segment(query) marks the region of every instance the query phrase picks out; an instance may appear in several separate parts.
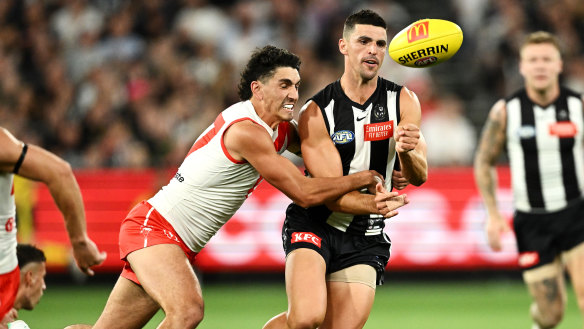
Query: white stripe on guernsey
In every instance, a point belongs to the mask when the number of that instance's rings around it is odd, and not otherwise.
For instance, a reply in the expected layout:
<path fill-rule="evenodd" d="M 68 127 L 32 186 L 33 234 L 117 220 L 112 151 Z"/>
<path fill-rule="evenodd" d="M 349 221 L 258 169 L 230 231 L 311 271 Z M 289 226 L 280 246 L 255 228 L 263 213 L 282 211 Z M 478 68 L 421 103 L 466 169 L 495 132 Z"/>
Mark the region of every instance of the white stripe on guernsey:
<path fill-rule="evenodd" d="M 544 203 L 545 211 L 556 210 L 566 206 L 566 198 L 562 174 L 562 163 L 559 138 L 551 138 L 549 130 L 551 125 L 557 122 L 556 117 L 556 109 L 555 105 L 551 105 L 546 108 L 535 105 L 534 111 L 537 133 L 538 164 L 540 169 L 540 175 L 541 187 Z"/>
<path fill-rule="evenodd" d="M 143 227 L 147 226 L 147 223 L 149 219 L 150 214 L 151 214 L 154 209 L 154 207 L 151 207 L 151 208 L 146 215 L 145 220 L 143 224 Z M 147 246 L 148 236 L 149 231 L 144 237 L 144 248 L 148 247 Z M 150 228 L 145 228 L 148 229 L 150 230 Z"/>
<path fill-rule="evenodd" d="M 333 111 L 335 102 L 334 99 L 331 99 L 331 100 L 324 110 L 326 114 L 329 128 L 329 136 L 332 136 L 334 129 L 334 120 Z"/>
<path fill-rule="evenodd" d="M 568 108 L 570 111 L 570 120 L 577 125 L 577 135 L 575 139 L 574 153 L 575 167 L 579 187 L 580 191 L 584 191 L 584 158 L 583 133 L 584 125 L 583 118 L 582 114 L 584 110 L 582 107 L 582 100 L 577 97 L 573 97 L 569 96 L 567 100 Z"/>
<path fill-rule="evenodd" d="M 369 104 L 365 111 L 352 106 L 354 119 L 355 131 L 354 144 L 355 142 L 355 153 L 350 164 L 349 174 L 350 174 L 369 169 L 370 165 L 371 146 L 371 142 L 365 142 L 364 137 L 364 125 L 370 123 L 370 119 L 372 104 Z M 360 122 L 355 119 L 363 117 L 363 116 L 367 117 Z"/>
<path fill-rule="evenodd" d="M 529 211 L 531 208 L 527 196 L 527 188 L 525 176 L 525 168 L 523 150 L 520 143 L 521 117 L 520 98 L 515 98 L 507 103 L 506 107 L 507 111 L 507 146 L 509 157 L 514 159 L 510 163 L 512 175 L 512 187 L 514 198 L 514 204 L 516 209 L 523 211 Z"/>

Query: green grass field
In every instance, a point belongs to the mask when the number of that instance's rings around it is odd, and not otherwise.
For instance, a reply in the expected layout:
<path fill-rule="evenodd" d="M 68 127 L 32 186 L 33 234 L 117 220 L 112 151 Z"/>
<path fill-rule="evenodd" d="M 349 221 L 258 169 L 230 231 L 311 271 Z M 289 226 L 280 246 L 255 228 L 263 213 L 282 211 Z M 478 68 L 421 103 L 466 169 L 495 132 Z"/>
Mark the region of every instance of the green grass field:
<path fill-rule="evenodd" d="M 528 311 L 529 298 L 522 282 L 514 280 L 501 280 L 475 281 L 462 280 L 458 282 L 399 281 L 387 282 L 383 287 L 378 287 L 376 301 L 368 322 L 365 328 L 374 329 L 530 329 Z M 272 283 L 262 284 L 256 283 L 226 284 L 215 283 L 203 285 L 203 291 L 206 304 L 205 317 L 200 329 L 259 329 L 272 316 L 286 309 L 286 298 L 283 284 Z M 61 285 L 49 286 L 41 302 L 34 311 L 20 311 L 20 318 L 27 322 L 32 329 L 47 329 L 62 328 L 69 324 L 78 323 L 93 323 L 101 312 L 113 284 L 70 286 Z M 582 321 L 573 294 L 569 293 L 568 307 L 564 320 L 558 329 L 575 329 L 582 328 Z M 155 328 L 164 315 L 160 312 L 145 328 Z"/>

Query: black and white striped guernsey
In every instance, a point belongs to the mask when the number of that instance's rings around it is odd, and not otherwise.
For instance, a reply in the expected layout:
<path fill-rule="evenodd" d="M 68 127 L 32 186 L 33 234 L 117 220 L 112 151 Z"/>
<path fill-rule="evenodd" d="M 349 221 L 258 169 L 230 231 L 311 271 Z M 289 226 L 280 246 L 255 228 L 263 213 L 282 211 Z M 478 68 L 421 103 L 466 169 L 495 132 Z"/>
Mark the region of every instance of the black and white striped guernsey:
<path fill-rule="evenodd" d="M 375 170 L 386 178 L 386 189 L 391 190 L 391 176 L 397 157 L 393 132 L 400 120 L 399 97 L 402 86 L 382 78 L 378 78 L 376 90 L 372 95 L 363 105 L 356 103 L 349 99 L 343 91 L 339 80 L 330 84 L 310 99 L 318 105 L 323 115 L 327 129 L 339 153 L 341 158 L 344 175 L 350 174 L 365 170 Z M 384 226 L 383 216 L 379 215 L 356 216 L 344 213 L 333 212 L 322 206 L 309 209 L 311 216 L 326 220 L 329 225 L 341 230 L 359 234 L 372 235 L 381 233 Z"/>
<path fill-rule="evenodd" d="M 535 104 L 528 97 L 525 89 L 519 91 L 506 100 L 507 120 L 507 149 L 510 160 L 515 209 L 523 212 L 538 213 L 552 212 L 562 209 L 583 197 L 584 186 L 583 113 L 583 103 L 580 95 L 566 88 L 561 88 L 559 97 L 552 103 L 544 107 Z"/>

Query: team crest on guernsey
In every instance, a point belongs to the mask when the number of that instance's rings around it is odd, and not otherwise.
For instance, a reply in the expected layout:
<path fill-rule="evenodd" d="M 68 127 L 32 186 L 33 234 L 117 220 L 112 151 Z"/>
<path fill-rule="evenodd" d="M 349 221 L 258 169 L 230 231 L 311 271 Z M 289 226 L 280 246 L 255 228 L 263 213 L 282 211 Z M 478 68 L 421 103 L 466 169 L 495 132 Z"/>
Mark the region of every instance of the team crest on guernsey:
<path fill-rule="evenodd" d="M 387 114 L 383 106 L 379 104 L 377 104 L 374 108 L 374 109 L 373 113 L 376 120 L 380 121 L 387 120 Z"/>

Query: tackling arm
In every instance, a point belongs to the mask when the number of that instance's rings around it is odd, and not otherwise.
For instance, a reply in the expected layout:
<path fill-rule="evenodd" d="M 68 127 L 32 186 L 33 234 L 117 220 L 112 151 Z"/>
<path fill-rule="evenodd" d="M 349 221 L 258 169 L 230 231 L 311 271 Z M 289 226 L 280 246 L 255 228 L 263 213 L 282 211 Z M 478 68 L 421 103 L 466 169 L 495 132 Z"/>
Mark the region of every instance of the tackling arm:
<path fill-rule="evenodd" d="M 106 254 L 99 252 L 94 242 L 87 236 L 84 207 L 80 189 L 69 164 L 55 155 L 35 145 L 29 145 L 28 150 L 18 171 L 18 175 L 30 179 L 43 182 L 49 190 L 56 204 L 64 217 L 67 231 L 74 251 L 74 255 L 78 266 L 84 273 L 92 275 L 94 273 L 89 267 L 101 264 L 105 260 Z M 19 141 L 5 129 L 0 128 L 0 171 L 5 172 L 12 172 L 23 150 L 23 143 Z"/>
<path fill-rule="evenodd" d="M 371 171 L 365 171 L 348 176 L 331 178 L 306 178 L 292 162 L 277 153 L 269 136 L 262 127 L 250 121 L 241 121 L 228 128 L 224 135 L 224 143 L 230 154 L 237 159 L 245 159 L 271 184 L 277 188 L 302 207 L 307 207 L 325 203 L 336 198 L 350 191 L 365 187 L 374 188 L 377 181 L 375 177 L 381 177 L 378 173 Z"/>

